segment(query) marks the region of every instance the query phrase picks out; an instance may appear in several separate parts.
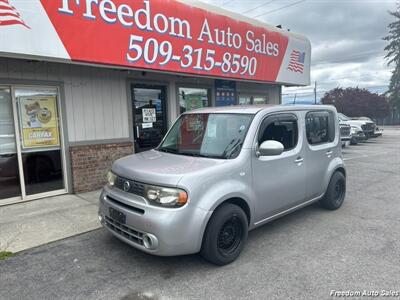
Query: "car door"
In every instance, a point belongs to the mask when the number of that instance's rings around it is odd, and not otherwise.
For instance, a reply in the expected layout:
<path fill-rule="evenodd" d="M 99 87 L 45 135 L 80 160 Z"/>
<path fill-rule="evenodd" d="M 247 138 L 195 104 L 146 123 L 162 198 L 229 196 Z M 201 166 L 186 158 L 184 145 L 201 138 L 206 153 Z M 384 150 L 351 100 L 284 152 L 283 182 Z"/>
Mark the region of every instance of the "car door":
<path fill-rule="evenodd" d="M 332 159 L 337 156 L 337 144 L 335 136 L 337 135 L 337 130 L 334 129 L 339 125 L 335 121 L 334 113 L 329 111 L 310 111 L 305 115 L 307 148 L 306 152 L 307 166 L 306 164 L 307 180 L 306 194 L 308 199 L 312 199 L 320 196 L 324 193 L 326 188 L 325 183 L 326 174 L 329 165 Z"/>
<path fill-rule="evenodd" d="M 269 217 L 296 205 L 304 201 L 305 197 L 305 174 L 303 146 L 303 142 L 304 130 L 300 130 L 303 126 L 297 113 L 281 113 L 267 116 L 262 122 L 256 137 L 256 148 L 263 142 L 267 140 L 275 140 L 281 142 L 284 146 L 284 152 L 276 156 L 258 156 L 255 149 L 252 161 L 253 182 L 255 195 L 257 197 L 256 204 L 256 219 L 261 222 Z"/>

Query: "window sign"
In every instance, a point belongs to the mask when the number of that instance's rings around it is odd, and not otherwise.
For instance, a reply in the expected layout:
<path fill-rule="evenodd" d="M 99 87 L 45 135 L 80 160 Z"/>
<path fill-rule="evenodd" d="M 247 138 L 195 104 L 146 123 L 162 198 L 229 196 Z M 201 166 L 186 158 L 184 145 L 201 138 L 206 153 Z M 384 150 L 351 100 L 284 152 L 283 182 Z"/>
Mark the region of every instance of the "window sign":
<path fill-rule="evenodd" d="M 23 149 L 46 147 L 60 146 L 58 125 L 57 124 L 58 121 L 56 105 L 56 96 L 42 96 L 26 97 L 19 97 L 19 110 L 22 132 L 22 145 Z"/>
<path fill-rule="evenodd" d="M 188 111 L 196 109 L 204 107 L 203 106 L 203 95 L 199 94 L 189 94 L 187 95 L 186 96 L 186 110 Z"/>
<path fill-rule="evenodd" d="M 210 101 L 209 96 L 209 90 L 205 88 L 180 87 L 179 90 L 179 95 L 180 113 L 182 113 L 186 111 L 190 111 L 192 110 L 209 106 Z"/>
<path fill-rule="evenodd" d="M 143 123 L 152 123 L 156 122 L 156 109 L 154 108 L 143 108 L 142 111 L 143 119 Z"/>
<path fill-rule="evenodd" d="M 149 128 L 153 128 L 153 123 L 142 123 L 142 128 L 145 129 Z"/>
<path fill-rule="evenodd" d="M 236 103 L 236 82 L 234 81 L 222 80 L 215 80 L 216 102 L 216 106 L 224 106 L 235 105 Z"/>

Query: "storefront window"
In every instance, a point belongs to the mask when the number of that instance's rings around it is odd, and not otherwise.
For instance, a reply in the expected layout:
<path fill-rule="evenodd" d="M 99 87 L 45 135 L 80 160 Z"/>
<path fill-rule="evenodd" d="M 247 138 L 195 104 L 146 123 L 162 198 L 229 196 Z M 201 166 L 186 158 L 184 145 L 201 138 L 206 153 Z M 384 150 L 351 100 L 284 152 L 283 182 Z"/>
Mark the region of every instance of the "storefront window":
<path fill-rule="evenodd" d="M 134 128 L 135 146 L 135 153 L 152 149 L 158 146 L 167 130 L 166 121 L 166 86 L 142 85 L 132 85 L 133 105 Z"/>
<path fill-rule="evenodd" d="M 240 95 L 239 98 L 239 105 L 250 105 L 255 104 L 253 105 L 267 104 L 268 102 L 267 96 L 257 95 L 258 96 L 244 95 Z"/>
<path fill-rule="evenodd" d="M 58 108 L 58 88 L 30 88 L 16 87 L 12 89 L 8 87 L 0 87 L 0 199 L 19 197 L 24 198 L 38 194 L 65 190 L 64 171 Z M 15 100 L 13 105 L 13 95 Z"/>
<path fill-rule="evenodd" d="M 195 109 L 204 107 L 208 107 L 210 102 L 210 96 L 209 89 L 193 88 L 179 88 L 179 95 L 180 113 L 181 113 Z"/>
<path fill-rule="evenodd" d="M 254 96 L 253 99 L 253 104 L 257 105 L 258 104 L 266 104 L 267 102 L 267 97 L 265 96 Z"/>
<path fill-rule="evenodd" d="M 0 87 L 0 199 L 16 197 L 21 195 L 19 174 L 17 149 L 16 145 L 14 121 L 13 115 L 11 91 L 10 88 L 4 87 Z"/>
<path fill-rule="evenodd" d="M 20 128 L 21 142 L 21 153 L 26 195 L 30 195 L 59 190 L 65 189 L 64 182 L 61 145 L 57 102 L 58 96 L 57 89 L 50 88 L 44 89 L 16 88 L 15 93 Z"/>
<path fill-rule="evenodd" d="M 239 99 L 239 105 L 250 105 L 251 103 L 251 97 L 249 96 L 240 96 Z"/>

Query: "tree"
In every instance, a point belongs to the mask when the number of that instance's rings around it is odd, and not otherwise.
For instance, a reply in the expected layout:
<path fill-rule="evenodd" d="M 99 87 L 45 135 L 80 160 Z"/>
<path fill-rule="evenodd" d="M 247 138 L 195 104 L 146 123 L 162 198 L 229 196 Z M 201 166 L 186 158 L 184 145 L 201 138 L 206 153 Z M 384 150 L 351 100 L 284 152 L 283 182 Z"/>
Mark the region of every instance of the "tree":
<path fill-rule="evenodd" d="M 341 112 L 350 117 L 359 117 L 364 116 L 372 118 L 377 118 L 386 117 L 389 113 L 389 105 L 384 95 L 380 95 L 376 93 L 371 92 L 366 89 L 354 88 L 350 87 L 345 89 L 338 87 L 326 93 L 322 99 L 321 98 L 323 104 L 328 104 L 333 105 L 337 108 L 338 112 Z"/>
<path fill-rule="evenodd" d="M 400 4 L 398 4 L 397 11 L 393 12 L 389 12 L 396 20 L 388 25 L 389 30 L 389 34 L 383 39 L 389 42 L 388 43 L 384 50 L 387 51 L 385 58 L 388 59 L 388 66 L 394 65 L 394 70 L 393 70 L 389 87 L 389 91 L 388 91 L 390 102 L 400 108 Z"/>

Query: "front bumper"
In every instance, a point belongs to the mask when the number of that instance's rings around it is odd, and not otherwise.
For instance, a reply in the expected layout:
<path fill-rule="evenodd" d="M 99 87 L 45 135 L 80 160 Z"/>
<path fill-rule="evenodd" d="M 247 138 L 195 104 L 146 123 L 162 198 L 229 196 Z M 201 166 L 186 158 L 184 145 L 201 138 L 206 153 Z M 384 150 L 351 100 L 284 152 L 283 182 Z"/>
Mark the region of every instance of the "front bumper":
<path fill-rule="evenodd" d="M 356 133 L 352 134 L 351 143 L 355 144 L 359 142 L 362 142 L 367 140 L 367 138 L 364 133 L 363 131 L 359 131 Z"/>
<path fill-rule="evenodd" d="M 208 220 L 212 212 L 201 209 L 190 203 L 181 208 L 174 209 L 157 207 L 151 205 L 142 197 L 115 189 L 105 187 L 100 195 L 99 212 L 99 218 L 103 226 L 116 237 L 134 247 L 151 254 L 163 256 L 170 256 L 196 253 L 200 251 L 203 233 Z M 110 208 L 122 213 L 125 217 L 125 220 L 116 220 L 114 215 L 110 212 Z M 146 241 L 149 237 L 153 242 L 149 248 Z"/>
<path fill-rule="evenodd" d="M 383 135 L 383 130 L 376 130 L 373 135 L 373 137 L 379 137 Z"/>

